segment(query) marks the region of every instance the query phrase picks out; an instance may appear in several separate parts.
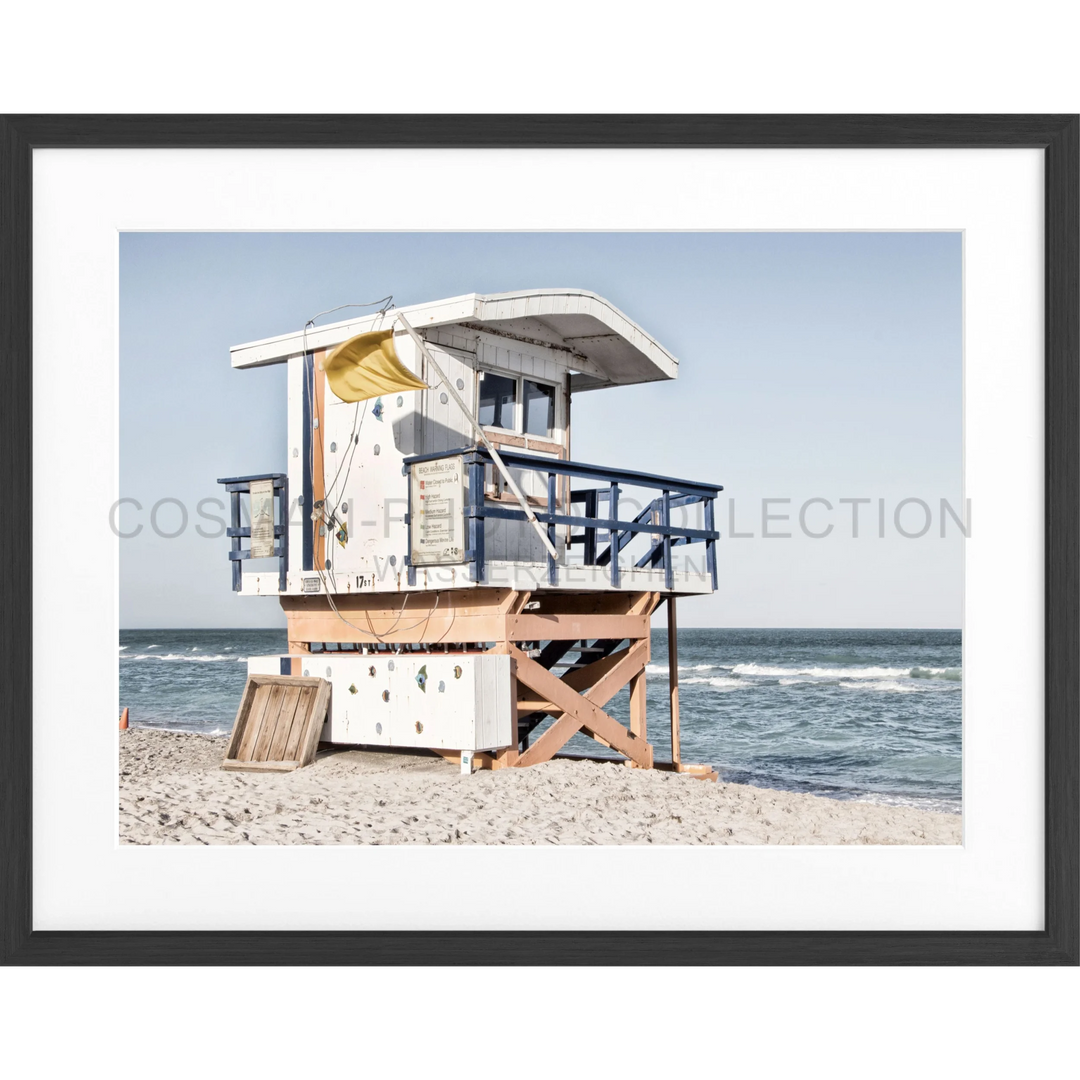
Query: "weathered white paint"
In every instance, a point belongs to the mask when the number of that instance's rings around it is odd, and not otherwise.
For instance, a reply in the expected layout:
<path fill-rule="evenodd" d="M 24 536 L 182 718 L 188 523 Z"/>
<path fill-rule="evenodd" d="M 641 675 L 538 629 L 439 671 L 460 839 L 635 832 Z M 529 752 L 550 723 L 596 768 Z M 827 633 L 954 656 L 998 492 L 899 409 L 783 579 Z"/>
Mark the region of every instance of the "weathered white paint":
<path fill-rule="evenodd" d="M 325 679 L 331 683 L 330 706 L 319 740 L 342 744 L 478 751 L 499 749 L 511 743 L 510 657 L 505 655 L 443 652 L 394 655 L 329 651 L 325 652 L 248 657 L 247 674 L 279 675 L 283 659 L 298 662 L 300 674 Z"/>
<path fill-rule="evenodd" d="M 474 445 L 476 440 L 468 420 L 452 400 L 448 392 L 439 384 L 437 374 L 428 371 L 426 361 L 421 361 L 419 376 L 433 388 L 421 392 L 420 414 L 422 420 L 415 454 L 432 454 Z M 466 402 L 475 401 L 476 385 L 475 357 L 471 354 L 429 344 L 429 348 L 435 360 Z M 459 379 L 463 387 L 456 388 Z"/>
<path fill-rule="evenodd" d="M 481 751 L 507 747 L 511 741 L 510 656 L 487 653 L 405 653 L 393 655 L 322 652 L 302 656 L 302 673 L 329 680 L 332 690 L 328 715 L 321 734 L 321 740 L 341 744 Z"/>

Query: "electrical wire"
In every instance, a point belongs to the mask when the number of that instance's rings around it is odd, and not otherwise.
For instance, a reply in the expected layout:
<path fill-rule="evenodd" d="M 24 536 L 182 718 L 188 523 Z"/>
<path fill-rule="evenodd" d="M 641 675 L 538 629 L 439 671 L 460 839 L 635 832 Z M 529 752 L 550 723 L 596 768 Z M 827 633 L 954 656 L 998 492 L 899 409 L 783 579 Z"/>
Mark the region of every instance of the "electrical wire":
<path fill-rule="evenodd" d="M 441 598 L 441 593 L 437 591 L 435 606 L 420 619 L 411 625 L 403 627 L 399 625 L 401 619 L 404 615 L 409 595 L 408 591 L 404 595 L 402 607 L 394 623 L 388 628 L 383 630 L 383 634 L 390 634 L 395 632 L 407 632 L 429 622 L 439 605 Z M 326 597 L 331 608 L 339 619 L 348 626 L 360 633 L 367 634 L 384 644 L 393 644 L 388 640 L 375 631 L 371 622 L 370 614 L 364 612 L 368 623 L 368 629 L 360 627 L 350 621 L 343 616 L 334 602 L 332 594 L 327 592 Z"/>
<path fill-rule="evenodd" d="M 347 308 L 362 308 L 379 306 L 378 316 L 384 315 L 393 305 L 392 294 L 373 302 L 339 305 L 318 313 L 307 320 L 302 331 L 302 352 L 305 359 L 308 353 L 307 344 L 308 329 L 313 326 L 315 320 L 323 315 Z M 342 461 L 329 492 L 324 489 L 324 496 L 319 505 L 312 507 L 311 516 L 313 535 L 313 546 L 319 543 L 318 527 L 322 526 L 327 537 L 332 533 L 334 518 L 326 514 L 326 504 L 341 472 L 345 460 L 343 455 Z M 325 442 L 323 436 L 324 423 L 316 391 L 314 363 L 312 366 L 309 385 L 309 396 L 315 415 L 315 423 L 319 436 L 320 458 L 325 462 Z M 360 403 L 357 403 L 357 411 L 354 415 L 354 426 L 350 436 L 353 447 L 349 461 L 350 467 L 357 443 L 358 432 L 355 423 Z M 314 481 L 314 459 L 315 453 L 314 440 L 311 440 L 308 465 L 309 473 Z M 324 592 L 329 593 L 323 567 L 316 566 Z M 332 590 L 337 591 L 336 576 L 331 567 Z M 328 538 L 324 544 L 322 560 L 325 563 L 325 546 L 330 543 Z"/>
<path fill-rule="evenodd" d="M 324 502 L 330 499 L 344 468 L 347 477 L 354 458 L 360 432 L 368 411 L 360 412 L 360 402 L 357 402 L 354 412 L 353 425 L 349 437 L 351 445 L 347 467 L 344 453 L 337 472 L 324 498 Z M 337 517 L 336 512 L 332 515 Z M 356 423 L 359 418 L 359 425 Z"/>
<path fill-rule="evenodd" d="M 386 311 L 393 307 L 393 296 L 392 294 L 373 302 L 342 304 L 320 312 L 310 318 L 305 325 L 305 327 L 313 325 L 314 321 L 324 315 L 348 308 L 365 308 L 379 306 L 380 308 L 379 314 L 385 314 Z"/>
<path fill-rule="evenodd" d="M 326 508 L 344 468 L 348 477 L 367 410 L 361 411 L 358 401 L 350 439 L 352 445 L 346 469 L 344 455 L 329 489 L 324 490 L 324 496 L 320 506 L 313 506 L 310 514 L 314 545 L 323 539 L 324 547 L 322 562 L 325 563 L 325 547 L 329 542 L 336 516 L 336 508 L 329 515 Z M 366 614 L 368 628 L 359 627 L 343 616 L 334 601 L 334 597 L 338 592 L 335 573 L 332 564 L 328 584 L 325 566 L 315 566 L 330 608 L 342 622 L 359 633 L 369 635 L 384 644 L 392 644 L 374 629 L 370 615 Z M 307 357 L 307 331 L 318 317 L 346 308 L 381 306 L 378 315 L 382 316 L 394 306 L 392 294 L 372 303 L 340 305 L 317 314 L 306 322 L 302 334 L 302 356 Z M 440 603 L 441 593 L 437 591 L 435 606 L 420 619 L 409 626 L 401 627 L 410 593 L 404 595 L 402 606 L 393 624 L 381 633 L 407 632 L 429 622 Z M 317 394 L 315 368 L 312 363 L 308 385 L 309 397 L 317 424 L 321 457 L 326 460 L 323 435 L 324 424 Z M 309 473 L 314 479 L 315 450 L 314 440 L 310 440 Z M 326 539 L 321 538 L 318 531 L 320 524 L 325 530 Z"/>

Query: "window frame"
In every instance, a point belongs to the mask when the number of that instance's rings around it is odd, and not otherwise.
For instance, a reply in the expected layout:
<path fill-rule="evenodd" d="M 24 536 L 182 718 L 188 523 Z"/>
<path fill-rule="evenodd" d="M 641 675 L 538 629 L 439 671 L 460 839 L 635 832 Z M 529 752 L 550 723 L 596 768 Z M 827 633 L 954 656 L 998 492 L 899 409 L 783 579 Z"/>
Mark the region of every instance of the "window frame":
<path fill-rule="evenodd" d="M 524 439 L 534 439 L 551 443 L 556 443 L 560 441 L 558 434 L 561 429 L 558 422 L 559 392 L 564 388 L 560 383 L 518 372 L 511 372 L 501 369 L 481 365 L 477 369 L 475 397 L 475 412 L 479 424 L 480 404 L 480 387 L 485 374 L 490 374 L 513 381 L 515 385 L 515 428 L 500 427 L 493 424 L 481 424 L 484 430 L 504 433 Z M 553 391 L 552 398 L 552 425 L 547 435 L 530 434 L 525 431 L 525 417 L 526 405 L 524 397 L 524 384 L 526 380 L 538 386 L 549 388 Z"/>
<path fill-rule="evenodd" d="M 474 405 L 476 418 L 481 427 L 487 430 L 517 435 L 523 434 L 519 428 L 523 426 L 524 420 L 524 403 L 522 399 L 523 388 L 521 375 L 492 368 L 479 367 L 476 382 L 475 401 Z M 480 419 L 480 405 L 481 385 L 485 374 L 490 374 L 513 382 L 515 386 L 514 413 L 515 427 L 508 428 L 493 424 L 485 424 Z"/>
<path fill-rule="evenodd" d="M 559 386 L 544 380 L 522 374 L 520 378 L 521 398 L 521 429 L 520 434 L 525 438 L 532 438 L 545 440 L 551 442 L 556 441 L 556 433 L 559 429 L 557 424 L 558 400 Z M 535 386 L 551 390 L 550 401 L 550 415 L 551 423 L 547 431 L 543 434 L 527 431 L 528 403 L 524 390 L 524 384 L 527 380 Z"/>

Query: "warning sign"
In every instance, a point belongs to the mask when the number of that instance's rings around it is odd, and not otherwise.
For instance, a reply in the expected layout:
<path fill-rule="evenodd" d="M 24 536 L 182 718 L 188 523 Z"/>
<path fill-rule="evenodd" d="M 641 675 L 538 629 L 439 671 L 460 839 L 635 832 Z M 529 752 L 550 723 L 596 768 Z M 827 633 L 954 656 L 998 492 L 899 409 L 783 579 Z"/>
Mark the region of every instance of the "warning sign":
<path fill-rule="evenodd" d="M 272 557 L 275 553 L 274 520 L 274 492 L 272 479 L 264 481 L 251 481 L 250 486 L 251 515 L 250 519 L 251 559 Z"/>
<path fill-rule="evenodd" d="M 462 456 L 454 456 L 433 461 L 418 463 L 412 466 L 410 477 L 410 499 L 411 561 L 413 565 L 450 564 L 463 562 L 465 554 L 464 535 L 464 469 Z"/>

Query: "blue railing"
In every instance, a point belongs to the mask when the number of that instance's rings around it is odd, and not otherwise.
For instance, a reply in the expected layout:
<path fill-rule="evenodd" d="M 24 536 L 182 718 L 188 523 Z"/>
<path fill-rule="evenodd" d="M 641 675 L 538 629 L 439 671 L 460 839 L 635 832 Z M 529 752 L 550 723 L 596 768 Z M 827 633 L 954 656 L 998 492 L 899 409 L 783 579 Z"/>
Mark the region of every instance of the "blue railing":
<path fill-rule="evenodd" d="M 232 564 L 232 585 L 234 591 L 242 591 L 242 573 L 241 562 L 251 558 L 250 548 L 242 549 L 241 538 L 250 538 L 251 532 L 250 526 L 241 526 L 241 494 L 250 492 L 250 484 L 254 481 L 273 481 L 273 491 L 275 498 L 274 557 L 279 558 L 279 591 L 284 593 L 287 586 L 288 556 L 288 480 L 286 474 L 262 474 L 252 476 L 218 479 L 217 483 L 225 485 L 230 495 L 231 507 L 231 524 L 226 533 L 232 540 L 232 548 L 228 554 Z"/>
<path fill-rule="evenodd" d="M 571 535 L 569 544 L 582 546 L 585 566 L 608 566 L 612 586 L 620 586 L 619 554 L 639 533 L 658 537 L 634 566 L 664 569 L 666 589 L 674 589 L 673 548 L 698 541 L 705 543 L 706 563 L 715 590 L 718 584 L 715 542 L 720 534 L 715 530 L 714 501 L 722 486 L 555 459 L 500 449 L 499 454 L 507 466 L 547 475 L 547 508 L 533 511 L 554 545 L 557 525 L 569 525 L 582 531 Z M 466 561 L 474 562 L 476 581 L 485 582 L 484 521 L 488 518 L 527 521 L 524 510 L 485 502 L 485 474 L 492 461 L 489 451 L 475 447 L 407 458 L 402 466 L 406 477 L 414 464 L 462 455 L 467 475 L 466 523 L 467 539 Z M 619 515 L 620 492 L 625 487 L 652 489 L 661 493 L 632 518 L 622 519 Z M 561 477 L 601 481 L 604 486 L 570 490 L 569 503 L 583 505 L 583 514 L 558 513 L 559 481 Z M 672 524 L 672 510 L 702 504 L 704 529 Z M 558 583 L 558 563 L 549 555 L 547 559 L 550 584 Z M 415 582 L 416 570 L 406 555 L 410 585 Z M 598 544 L 606 532 L 606 547 Z M 409 522 L 409 550 L 413 541 Z M 600 517 L 601 503 L 606 513 Z"/>

